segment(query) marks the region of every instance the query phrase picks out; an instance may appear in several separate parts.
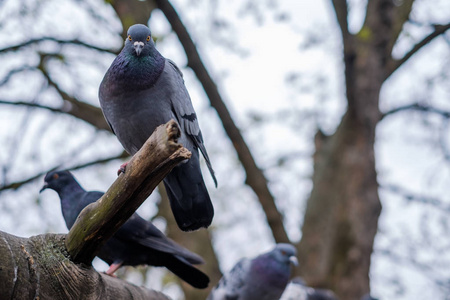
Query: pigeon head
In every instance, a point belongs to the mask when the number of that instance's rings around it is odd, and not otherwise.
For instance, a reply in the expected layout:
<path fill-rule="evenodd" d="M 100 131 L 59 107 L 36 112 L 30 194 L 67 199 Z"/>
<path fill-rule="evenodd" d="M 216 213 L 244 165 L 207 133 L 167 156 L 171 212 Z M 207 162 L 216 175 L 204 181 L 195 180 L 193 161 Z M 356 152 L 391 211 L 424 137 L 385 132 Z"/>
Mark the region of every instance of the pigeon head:
<path fill-rule="evenodd" d="M 283 264 L 287 264 L 288 265 L 291 263 L 295 265 L 298 265 L 298 261 L 296 257 L 296 249 L 293 245 L 284 243 L 279 243 L 279 245 L 278 243 L 272 252 L 271 251 L 271 256 L 277 261 Z"/>
<path fill-rule="evenodd" d="M 73 176 L 69 171 L 65 170 L 63 171 L 52 171 L 48 172 L 44 179 L 44 185 L 40 191 L 41 192 L 45 190 L 46 189 L 52 189 L 58 192 L 60 191 L 71 183 L 75 181 L 74 177 Z"/>
<path fill-rule="evenodd" d="M 134 55 L 139 56 L 145 56 L 149 54 L 152 47 L 154 47 L 150 29 L 146 26 L 141 24 L 135 24 L 129 28 L 127 33 L 127 37 L 125 41 L 125 49 Z"/>

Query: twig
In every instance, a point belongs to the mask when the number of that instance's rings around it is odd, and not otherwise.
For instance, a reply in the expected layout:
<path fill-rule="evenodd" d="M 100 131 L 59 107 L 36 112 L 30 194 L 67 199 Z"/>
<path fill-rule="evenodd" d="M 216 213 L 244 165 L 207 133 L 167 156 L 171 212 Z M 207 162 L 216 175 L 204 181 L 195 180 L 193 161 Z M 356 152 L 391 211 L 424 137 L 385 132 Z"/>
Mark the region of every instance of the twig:
<path fill-rule="evenodd" d="M 430 42 L 437 37 L 444 33 L 449 29 L 450 29 L 450 23 L 443 25 L 436 24 L 438 25 L 434 25 L 434 31 L 427 36 L 422 40 L 416 44 L 414 46 L 411 50 L 404 55 L 401 59 L 396 59 L 398 60 L 392 59 L 390 62 L 387 69 L 388 69 L 387 76 L 385 77 L 389 77 L 392 74 L 410 58 L 421 49 Z"/>

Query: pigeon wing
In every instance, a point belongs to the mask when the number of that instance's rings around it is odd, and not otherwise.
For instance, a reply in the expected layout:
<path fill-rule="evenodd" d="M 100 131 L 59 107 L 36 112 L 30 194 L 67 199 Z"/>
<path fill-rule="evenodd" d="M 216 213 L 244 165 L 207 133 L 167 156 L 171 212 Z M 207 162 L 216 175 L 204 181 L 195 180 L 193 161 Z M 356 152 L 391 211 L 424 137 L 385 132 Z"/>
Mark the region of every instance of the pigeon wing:
<path fill-rule="evenodd" d="M 244 258 L 239 261 L 228 273 L 224 275 L 215 288 L 212 290 L 210 295 L 206 300 L 239 300 L 242 293 L 242 291 L 245 287 L 245 279 L 249 270 L 250 266 L 250 259 Z"/>
<path fill-rule="evenodd" d="M 174 94 L 172 98 L 172 111 L 174 114 L 183 131 L 190 137 L 195 146 L 199 149 L 203 156 L 217 188 L 217 181 L 209 157 L 205 148 L 201 131 L 199 126 L 197 117 L 190 98 L 185 86 L 182 73 L 175 63 L 169 59 L 166 59 L 166 68 L 170 69 L 174 76 L 174 84 L 178 86 L 177 93 Z"/>
<path fill-rule="evenodd" d="M 180 246 L 167 237 L 150 222 L 144 219 L 135 213 L 125 224 L 121 226 L 114 236 L 116 238 L 126 243 L 136 243 L 146 247 L 166 253 L 172 254 L 177 256 L 183 258 L 190 263 L 195 264 L 203 264 L 204 260 L 198 255 Z"/>

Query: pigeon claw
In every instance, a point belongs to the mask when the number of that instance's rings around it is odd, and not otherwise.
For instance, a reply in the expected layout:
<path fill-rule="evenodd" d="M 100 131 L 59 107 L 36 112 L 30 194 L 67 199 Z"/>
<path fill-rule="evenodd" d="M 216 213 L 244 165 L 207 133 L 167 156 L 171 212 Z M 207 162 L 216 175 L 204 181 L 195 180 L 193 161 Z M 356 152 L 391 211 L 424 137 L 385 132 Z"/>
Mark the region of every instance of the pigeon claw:
<path fill-rule="evenodd" d="M 126 162 L 122 164 L 119 168 L 117 172 L 117 176 L 118 176 L 122 173 L 125 174 L 126 170 L 126 169 L 128 162 Z"/>
<path fill-rule="evenodd" d="M 169 139 L 173 140 L 176 144 L 178 138 L 182 137 L 181 136 L 181 132 L 180 129 L 178 125 L 174 120 L 173 122 L 169 122 L 166 127 L 167 133 L 169 137 Z"/>

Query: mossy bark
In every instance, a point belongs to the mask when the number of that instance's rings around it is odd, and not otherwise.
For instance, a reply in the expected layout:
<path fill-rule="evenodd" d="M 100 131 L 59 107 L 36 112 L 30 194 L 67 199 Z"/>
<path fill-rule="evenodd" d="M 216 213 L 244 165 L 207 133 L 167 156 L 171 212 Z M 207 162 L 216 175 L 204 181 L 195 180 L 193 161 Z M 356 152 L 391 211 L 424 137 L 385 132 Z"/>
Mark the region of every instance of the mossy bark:
<path fill-rule="evenodd" d="M 22 238 L 0 231 L 0 299 L 39 299 L 43 300 L 47 299 L 58 300 L 83 299 L 87 300 L 96 299 L 128 299 L 132 300 L 143 299 L 165 300 L 170 298 L 161 293 L 132 285 L 122 280 L 97 272 L 90 266 L 82 264 L 77 264 L 72 261 L 65 247 L 65 235 L 59 234 L 48 234 L 35 236 L 28 238 Z"/>

